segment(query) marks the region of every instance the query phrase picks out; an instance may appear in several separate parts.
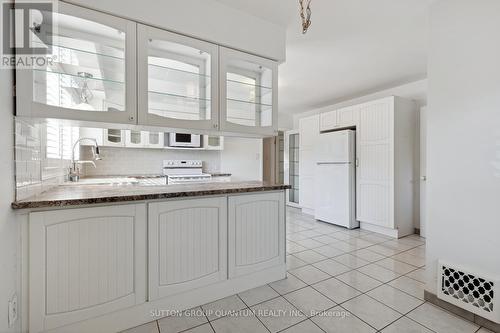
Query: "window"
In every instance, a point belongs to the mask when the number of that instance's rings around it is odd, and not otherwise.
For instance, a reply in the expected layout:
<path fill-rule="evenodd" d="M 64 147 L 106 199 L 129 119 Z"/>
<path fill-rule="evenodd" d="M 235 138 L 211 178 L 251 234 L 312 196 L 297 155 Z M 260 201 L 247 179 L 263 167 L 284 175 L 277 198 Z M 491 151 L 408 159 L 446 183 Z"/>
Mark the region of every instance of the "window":
<path fill-rule="evenodd" d="M 73 145 L 79 137 L 79 129 L 75 127 L 66 126 L 56 120 L 48 119 L 46 125 L 46 159 L 57 159 L 70 160 L 72 157 L 72 151 Z M 75 151 L 75 156 L 79 156 L 79 150 L 78 147 Z"/>

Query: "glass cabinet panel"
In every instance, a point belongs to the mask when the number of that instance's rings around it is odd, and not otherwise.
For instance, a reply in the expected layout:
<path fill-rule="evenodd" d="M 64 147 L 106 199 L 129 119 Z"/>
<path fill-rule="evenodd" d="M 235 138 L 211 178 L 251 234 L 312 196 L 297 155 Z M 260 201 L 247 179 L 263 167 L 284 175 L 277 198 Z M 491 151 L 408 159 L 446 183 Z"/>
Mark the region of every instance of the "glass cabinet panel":
<path fill-rule="evenodd" d="M 130 54 L 135 54 L 135 23 L 61 2 L 52 16 L 53 20 L 43 20 L 41 29 L 37 34 L 38 40 L 33 42 L 34 46 L 41 47 L 45 45 L 50 47 L 48 57 L 52 60 L 43 63 L 37 62 L 29 72 L 20 76 L 22 85 L 28 87 L 20 92 L 26 103 L 31 103 L 27 109 L 20 108 L 20 113 L 27 112 L 34 116 L 56 117 L 66 119 L 124 122 L 128 123 L 136 121 L 135 94 L 127 94 L 135 89 L 135 57 L 129 58 Z M 52 13 L 41 13 L 48 16 Z"/>
<path fill-rule="evenodd" d="M 285 172 L 286 176 L 284 180 L 287 184 L 291 185 L 291 189 L 287 193 L 287 204 L 293 206 L 298 206 L 299 202 L 299 136 L 298 131 L 291 131 L 285 133 L 285 149 L 284 153 L 285 157 Z"/>
<path fill-rule="evenodd" d="M 275 62 L 229 49 L 221 48 L 220 54 L 221 60 L 221 78 L 222 82 L 221 95 L 221 106 L 223 117 L 223 128 L 227 130 L 235 130 L 253 133 L 275 135 L 276 124 L 277 120 L 276 115 L 276 93 L 275 89 L 276 85 L 277 66 Z"/>
<path fill-rule="evenodd" d="M 218 123 L 216 102 L 217 94 L 217 46 L 150 27 L 140 25 L 138 30 L 139 38 L 139 65 L 142 70 L 139 74 L 139 98 L 141 123 L 145 124 L 192 128 L 214 128 Z"/>

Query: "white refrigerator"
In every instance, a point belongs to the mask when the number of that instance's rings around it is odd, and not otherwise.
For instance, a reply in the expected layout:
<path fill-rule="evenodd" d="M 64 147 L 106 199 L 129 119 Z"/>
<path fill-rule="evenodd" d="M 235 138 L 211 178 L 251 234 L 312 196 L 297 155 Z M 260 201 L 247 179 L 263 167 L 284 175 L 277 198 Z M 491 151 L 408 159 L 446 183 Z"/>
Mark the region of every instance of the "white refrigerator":
<path fill-rule="evenodd" d="M 345 227 L 351 229 L 359 227 L 359 222 L 356 221 L 355 204 L 355 131 L 351 130 L 344 130 L 342 131 L 330 132 L 320 134 L 315 149 L 315 158 L 316 162 L 315 171 L 315 205 L 314 210 L 316 219 L 329 223 Z"/>

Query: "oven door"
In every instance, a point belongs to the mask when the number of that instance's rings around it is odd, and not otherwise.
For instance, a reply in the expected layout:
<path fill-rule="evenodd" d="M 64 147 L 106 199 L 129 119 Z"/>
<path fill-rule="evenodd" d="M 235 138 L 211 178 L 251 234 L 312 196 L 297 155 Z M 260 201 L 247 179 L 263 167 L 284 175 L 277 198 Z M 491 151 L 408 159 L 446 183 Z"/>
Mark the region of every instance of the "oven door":
<path fill-rule="evenodd" d="M 199 148 L 200 146 L 200 135 L 183 133 L 169 133 L 169 146 L 172 147 L 182 147 Z"/>

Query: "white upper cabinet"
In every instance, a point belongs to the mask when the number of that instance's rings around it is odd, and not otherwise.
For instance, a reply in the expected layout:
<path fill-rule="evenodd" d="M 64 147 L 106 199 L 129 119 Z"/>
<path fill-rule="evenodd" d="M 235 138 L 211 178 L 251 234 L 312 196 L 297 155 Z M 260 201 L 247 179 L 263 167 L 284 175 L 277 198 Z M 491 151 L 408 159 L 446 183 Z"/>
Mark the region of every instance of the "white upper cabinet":
<path fill-rule="evenodd" d="M 48 55 L 52 61 L 48 61 L 43 65 L 35 65 L 31 70 L 23 69 L 17 70 L 17 115 L 34 117 L 53 118 L 120 123 L 136 123 L 136 44 L 136 23 L 98 12 L 59 2 L 57 8 L 57 12 L 53 13 L 53 25 L 50 25 L 51 19 L 43 20 L 41 31 L 38 35 L 40 46 L 46 45 L 50 47 Z M 49 17 L 50 13 L 41 13 Z"/>
<path fill-rule="evenodd" d="M 320 116 L 320 131 L 326 131 L 338 129 L 342 128 L 353 127 L 358 125 L 359 111 L 357 107 L 348 107 L 328 112 L 322 113 Z"/>
<path fill-rule="evenodd" d="M 331 130 L 337 127 L 337 110 L 327 112 L 320 114 L 320 131 L 326 131 Z"/>
<path fill-rule="evenodd" d="M 218 50 L 216 45 L 143 25 L 138 25 L 138 86 L 139 124 L 177 128 L 218 130 L 218 69 Z"/>
<path fill-rule="evenodd" d="M 277 63 L 273 61 L 234 50 L 221 47 L 219 48 L 220 64 L 220 122 L 222 131 L 268 135 L 276 135 L 277 125 Z"/>

